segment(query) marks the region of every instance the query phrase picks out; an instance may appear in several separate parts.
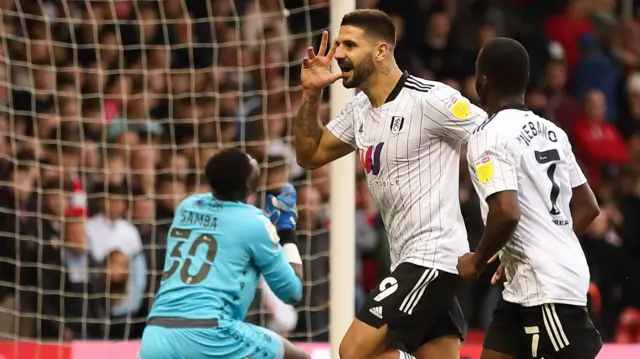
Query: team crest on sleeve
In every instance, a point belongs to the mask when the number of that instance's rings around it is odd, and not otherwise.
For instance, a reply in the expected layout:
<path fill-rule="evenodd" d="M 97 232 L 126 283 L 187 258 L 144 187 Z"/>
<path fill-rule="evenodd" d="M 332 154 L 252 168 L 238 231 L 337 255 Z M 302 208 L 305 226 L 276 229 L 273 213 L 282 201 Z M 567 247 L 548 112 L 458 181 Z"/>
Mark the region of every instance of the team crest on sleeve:
<path fill-rule="evenodd" d="M 258 216 L 258 218 L 264 224 L 265 228 L 266 231 L 271 241 L 271 242 L 275 244 L 274 249 L 276 249 L 278 244 L 280 240 L 275 227 L 270 221 L 270 220 L 263 215 L 262 214 Z"/>
<path fill-rule="evenodd" d="M 445 107 L 456 119 L 463 120 L 469 118 L 471 110 L 470 109 L 470 105 L 463 99 L 457 96 L 452 96 L 447 103 Z"/>
<path fill-rule="evenodd" d="M 491 157 L 487 155 L 480 159 L 474 162 L 474 166 L 478 179 L 481 183 L 485 183 L 489 182 L 492 178 L 494 174 L 492 159 Z"/>
<path fill-rule="evenodd" d="M 395 135 L 399 133 L 402 129 L 405 121 L 404 117 L 400 116 L 393 116 L 392 119 L 390 126 L 391 133 Z"/>

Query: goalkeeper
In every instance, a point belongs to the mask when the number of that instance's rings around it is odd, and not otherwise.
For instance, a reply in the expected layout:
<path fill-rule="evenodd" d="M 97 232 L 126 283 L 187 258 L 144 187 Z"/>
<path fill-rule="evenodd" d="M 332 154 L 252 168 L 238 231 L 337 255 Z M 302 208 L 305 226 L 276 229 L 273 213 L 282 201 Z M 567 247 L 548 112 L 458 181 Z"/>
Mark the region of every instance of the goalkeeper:
<path fill-rule="evenodd" d="M 178 206 L 167 240 L 167 254 L 161 286 L 155 298 L 142 339 L 139 359 L 210 358 L 241 359 L 247 358 L 288 359 L 309 358 L 308 354 L 285 339 L 270 331 L 244 322 L 246 313 L 254 297 L 261 274 L 273 291 L 283 302 L 296 304 L 302 297 L 302 271 L 301 260 L 295 240 L 296 204 L 296 191 L 288 184 L 277 197 L 269 196 L 266 210 L 269 218 L 259 209 L 246 203 L 248 196 L 256 191 L 259 179 L 259 171 L 256 161 L 240 150 L 226 149 L 213 156 L 204 169 L 213 193 L 191 195 Z"/>

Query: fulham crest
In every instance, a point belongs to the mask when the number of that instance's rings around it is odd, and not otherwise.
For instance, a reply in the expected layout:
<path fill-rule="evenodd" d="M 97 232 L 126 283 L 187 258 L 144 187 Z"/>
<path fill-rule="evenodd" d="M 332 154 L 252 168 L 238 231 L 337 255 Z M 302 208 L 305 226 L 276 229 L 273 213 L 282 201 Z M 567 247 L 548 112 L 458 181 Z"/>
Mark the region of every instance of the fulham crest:
<path fill-rule="evenodd" d="M 398 116 L 393 116 L 391 121 L 390 128 L 392 134 L 397 135 L 402 129 L 405 121 L 404 117 Z"/>

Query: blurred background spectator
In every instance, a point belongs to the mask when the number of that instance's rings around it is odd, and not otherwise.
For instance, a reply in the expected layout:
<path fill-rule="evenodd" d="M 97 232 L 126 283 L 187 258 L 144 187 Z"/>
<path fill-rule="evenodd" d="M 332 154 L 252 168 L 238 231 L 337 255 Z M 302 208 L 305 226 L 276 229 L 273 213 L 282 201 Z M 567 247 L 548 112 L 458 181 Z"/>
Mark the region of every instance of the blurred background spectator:
<path fill-rule="evenodd" d="M 316 45 L 329 20 L 329 0 L 185 0 L 107 1 L 0 0 L 0 327 L 0 337 L 64 340 L 79 339 L 138 339 L 163 271 L 167 232 L 178 203 L 190 193 L 208 191 L 201 171 L 207 159 L 223 146 L 240 146 L 257 158 L 263 168 L 262 188 L 253 200 L 260 206 L 265 194 L 290 181 L 298 187 L 299 209 L 298 233 L 305 265 L 304 301 L 296 309 L 281 305 L 267 290 L 257 296 L 249 320 L 271 327 L 297 341 L 328 341 L 329 320 L 329 168 L 306 172 L 296 164 L 290 128 L 300 97 L 299 64 L 308 45 Z M 531 55 L 531 84 L 525 100 L 530 109 L 562 126 L 571 137 L 574 149 L 602 205 L 602 213 L 581 240 L 592 271 L 590 309 L 607 341 L 640 342 L 640 287 L 636 268 L 640 265 L 640 1 L 628 0 L 358 0 L 359 8 L 378 8 L 390 13 L 398 29 L 397 62 L 412 74 L 452 85 L 475 103 L 474 63 L 478 50 L 493 36 L 512 36 L 523 43 Z M 361 164 L 356 160 L 356 199 L 356 207 L 357 269 L 355 305 L 389 270 L 388 244 L 381 219 L 369 193 Z M 460 298 L 473 333 L 468 340 L 478 340 L 501 290 L 488 284 L 491 267 L 480 280 L 461 289 Z M 483 231 L 477 197 L 470 183 L 464 158 L 461 162 L 460 199 L 472 249 Z M 328 101 L 320 108 L 322 123 L 329 121 Z"/>

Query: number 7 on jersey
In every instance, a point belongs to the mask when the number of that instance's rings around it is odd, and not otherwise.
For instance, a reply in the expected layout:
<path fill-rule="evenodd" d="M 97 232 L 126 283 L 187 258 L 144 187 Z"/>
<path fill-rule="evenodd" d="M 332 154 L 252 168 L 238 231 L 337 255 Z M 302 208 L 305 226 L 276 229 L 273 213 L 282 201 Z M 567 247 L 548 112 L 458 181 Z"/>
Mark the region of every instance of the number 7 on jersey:
<path fill-rule="evenodd" d="M 550 214 L 554 215 L 558 215 L 561 213 L 557 206 L 557 202 L 560 192 L 560 188 L 556 181 L 554 177 L 557 166 L 556 162 L 560 161 L 560 155 L 557 149 L 552 149 L 545 151 L 534 151 L 536 161 L 540 164 L 546 164 L 550 163 L 546 170 L 547 177 L 548 177 L 551 183 L 551 190 L 549 195 L 550 203 Z"/>

